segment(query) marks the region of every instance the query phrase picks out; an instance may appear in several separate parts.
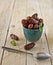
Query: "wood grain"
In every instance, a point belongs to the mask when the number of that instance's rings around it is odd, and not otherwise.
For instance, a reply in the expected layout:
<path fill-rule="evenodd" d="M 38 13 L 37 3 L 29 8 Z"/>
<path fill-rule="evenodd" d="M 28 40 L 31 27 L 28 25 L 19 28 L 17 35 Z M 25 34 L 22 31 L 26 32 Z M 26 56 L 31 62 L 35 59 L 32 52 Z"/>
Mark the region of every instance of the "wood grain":
<path fill-rule="evenodd" d="M 11 0 L 7 0 L 3 1 L 5 0 L 0 0 L 0 60 L 1 62 L 2 53 L 3 51 L 1 47 L 2 46 L 5 44 L 5 41 L 7 33 L 10 20 L 12 11 L 13 3 L 13 1 Z M 5 5 L 6 5 L 6 6 L 5 7 Z"/>
<path fill-rule="evenodd" d="M 45 0 L 47 1 L 43 0 L 39 1 L 41 0 L 32 0 L 34 1 L 30 0 L 15 0 L 15 4 L 13 7 L 14 0 L 13 1 L 11 0 L 6 0 L 2 2 L 1 0 L 1 4 L 0 9 L 2 7 L 1 11 L 0 12 L 1 15 L 0 16 L 1 23 L 0 32 L 1 30 L 0 35 L 1 35 L 0 39 L 1 41 L 0 46 L 4 45 L 5 42 L 5 38 L 6 39 L 6 43 L 5 46 L 8 47 L 17 49 L 25 51 L 24 48 L 24 46 L 27 42 L 27 44 L 30 42 L 27 41 L 26 43 L 26 40 L 23 33 L 23 28 L 21 22 L 22 19 L 28 17 L 26 16 L 32 15 L 32 14 L 37 12 L 40 18 L 42 17 L 44 19 L 45 29 L 46 27 L 46 32 L 48 37 L 49 43 L 49 48 L 47 42 L 47 41 L 45 37 L 44 32 L 43 32 L 42 36 L 38 42 L 36 42 L 36 44 L 34 48 L 29 51 L 26 52 L 31 52 L 35 54 L 37 54 L 35 53 L 42 51 L 40 52 L 51 53 L 52 57 L 53 57 L 53 53 L 51 52 L 53 52 L 52 48 L 53 49 L 52 45 L 53 45 L 51 40 L 50 42 L 50 37 L 52 40 L 53 36 L 52 38 L 53 33 L 51 32 L 52 33 L 48 32 L 48 31 L 52 31 L 52 29 L 51 29 L 53 25 L 53 23 L 49 24 L 47 24 L 51 22 L 49 21 L 53 21 L 52 15 L 53 17 L 52 11 L 53 13 L 52 7 L 53 3 L 52 5 L 50 0 Z M 6 51 L 4 51 L 3 60 L 2 61 L 2 65 L 18 65 L 16 64 L 21 65 L 48 65 L 46 64 L 51 65 L 52 65 L 53 61 L 53 58 L 52 61 L 51 63 L 51 59 L 47 59 L 47 60 L 40 61 L 34 58 L 30 55 L 21 53 L 14 53 Z M 12 34 L 12 33 L 17 35 L 18 36 L 20 40 L 16 41 L 16 46 L 13 46 L 9 43 L 13 40 L 10 38 L 10 34 Z M 6 37 L 7 31 L 8 30 L 7 40 Z M 6 4 L 6 6 L 7 4 L 6 9 L 4 5 Z M 0 53 L 1 54 L 0 56 L 1 58 L 2 53 Z M 0 51 L 2 52 L 2 48 Z M 15 7 L 14 8 L 14 9 L 11 8 Z M 9 25 L 10 23 L 10 27 Z M 50 48 L 50 52 L 49 50 Z M 50 35 L 51 34 L 51 37 Z"/>
<path fill-rule="evenodd" d="M 7 41 L 5 46 L 17 49 L 22 49 L 23 47 L 26 43 L 26 41 L 24 37 L 23 32 L 21 21 L 22 18 L 26 17 L 26 0 L 21 0 L 23 1 L 19 0 L 16 0 L 13 12 L 11 23 L 8 36 Z M 8 64 L 13 65 L 18 65 L 16 64 L 21 65 L 25 65 L 26 61 L 26 54 L 19 53 L 15 54 L 17 53 L 11 53 L 10 51 L 10 53 L 6 51 L 5 50 L 4 55 L 2 65 L 10 65 Z M 10 34 L 12 34 L 12 33 L 17 35 L 19 38 L 18 42 L 17 40 L 16 42 L 17 42 L 16 46 L 12 46 L 10 43 L 12 39 L 10 38 Z M 7 60 L 7 61 L 6 62 L 6 60 Z"/>
<path fill-rule="evenodd" d="M 53 10 L 53 1 L 51 0 L 52 1 L 48 0 L 44 1 L 46 0 L 40 0 L 42 1 L 38 0 L 41 12 L 42 16 L 44 20 L 46 32 L 48 40 L 48 45 L 50 53 L 52 57 L 50 58 L 52 58 L 51 61 L 51 65 L 53 65 L 53 29 L 52 31 L 53 25 L 53 21 L 52 23 L 53 19 L 53 12 L 52 14 Z"/>

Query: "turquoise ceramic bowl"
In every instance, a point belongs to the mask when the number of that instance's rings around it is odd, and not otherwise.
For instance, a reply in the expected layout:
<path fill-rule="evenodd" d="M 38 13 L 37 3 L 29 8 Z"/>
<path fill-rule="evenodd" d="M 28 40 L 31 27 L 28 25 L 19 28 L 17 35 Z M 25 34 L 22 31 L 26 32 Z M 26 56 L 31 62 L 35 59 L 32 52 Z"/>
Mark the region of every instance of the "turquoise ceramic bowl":
<path fill-rule="evenodd" d="M 27 40 L 31 42 L 35 42 L 39 40 L 42 34 L 43 29 L 42 29 L 41 33 L 39 29 L 35 29 L 31 30 L 24 27 L 23 26 L 24 35 Z"/>

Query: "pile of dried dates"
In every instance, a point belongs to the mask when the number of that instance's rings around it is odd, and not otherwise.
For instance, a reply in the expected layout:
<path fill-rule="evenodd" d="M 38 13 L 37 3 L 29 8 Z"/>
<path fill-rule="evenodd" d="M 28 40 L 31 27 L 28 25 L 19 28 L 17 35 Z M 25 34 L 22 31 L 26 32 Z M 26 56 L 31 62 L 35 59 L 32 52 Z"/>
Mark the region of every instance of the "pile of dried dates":
<path fill-rule="evenodd" d="M 36 13 L 31 16 L 29 16 L 25 19 L 22 19 L 22 23 L 23 27 L 24 27 L 28 29 L 39 29 L 39 28 L 41 24 L 43 28 L 44 23 L 43 25 L 43 19 L 42 18 L 38 18 L 38 14 Z"/>

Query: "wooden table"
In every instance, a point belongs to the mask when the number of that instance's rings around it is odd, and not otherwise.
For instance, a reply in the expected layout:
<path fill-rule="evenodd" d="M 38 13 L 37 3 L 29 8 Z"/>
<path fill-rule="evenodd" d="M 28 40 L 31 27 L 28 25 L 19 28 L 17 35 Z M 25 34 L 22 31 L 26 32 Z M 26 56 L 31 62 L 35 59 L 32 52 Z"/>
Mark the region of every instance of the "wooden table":
<path fill-rule="evenodd" d="M 53 33 L 52 29 L 53 25 L 53 0 L 0 0 L 0 65 L 53 65 Z M 47 30 L 45 31 L 47 32 L 43 32 L 42 36 L 38 42 L 36 42 L 36 44 L 34 48 L 28 51 L 29 52 L 31 52 L 35 54 L 38 52 L 42 52 L 49 53 L 51 54 L 51 58 L 49 59 L 40 61 L 34 58 L 30 55 L 29 54 L 17 53 L 8 52 L 8 51 L 2 49 L 1 47 L 4 46 L 16 49 L 22 50 L 26 51 L 24 49 L 24 45 L 26 44 L 26 40 L 23 33 L 21 21 L 22 19 L 27 17 L 28 16 L 34 14 L 32 13 L 36 13 L 36 11 L 41 19 L 41 16 L 44 20 L 44 23 L 45 27 L 43 27 Z M 17 44 L 16 46 L 12 46 L 10 43 L 11 40 L 10 35 L 11 33 L 16 34 L 18 37 L 19 35 L 20 40 L 18 42 L 17 40 Z M 45 34 L 45 33 L 47 34 L 47 40 Z"/>

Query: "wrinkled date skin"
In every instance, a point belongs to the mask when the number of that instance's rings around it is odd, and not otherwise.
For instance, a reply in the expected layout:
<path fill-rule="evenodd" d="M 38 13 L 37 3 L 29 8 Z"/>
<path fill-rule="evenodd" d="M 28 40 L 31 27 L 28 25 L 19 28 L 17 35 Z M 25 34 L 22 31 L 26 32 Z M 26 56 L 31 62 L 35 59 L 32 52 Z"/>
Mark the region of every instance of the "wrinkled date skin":
<path fill-rule="evenodd" d="M 33 18 L 37 20 L 38 20 L 38 14 L 36 13 L 32 15 L 32 19 Z"/>
<path fill-rule="evenodd" d="M 35 19 L 29 16 L 27 18 L 28 23 L 31 24 L 35 24 Z"/>
<path fill-rule="evenodd" d="M 31 42 L 33 43 L 26 44 L 24 47 L 25 50 L 29 50 L 33 48 L 35 45 L 35 43 Z"/>
<path fill-rule="evenodd" d="M 38 29 L 38 24 L 35 24 L 34 27 L 34 29 Z"/>
<path fill-rule="evenodd" d="M 38 24 L 42 23 L 43 25 L 43 19 L 40 18 Z"/>
<path fill-rule="evenodd" d="M 18 40 L 19 40 L 19 37 L 18 36 L 14 34 L 10 34 L 11 39 Z"/>
<path fill-rule="evenodd" d="M 39 29 L 39 25 L 42 24 L 42 26 L 44 26 L 43 21 L 43 19 L 38 17 L 38 14 L 36 13 L 31 16 L 27 16 L 27 18 L 26 19 L 22 19 L 22 23 L 23 27 L 27 28 L 28 29 Z"/>
<path fill-rule="evenodd" d="M 22 19 L 22 22 L 23 26 L 27 28 L 28 26 L 28 21 L 24 19 Z"/>

